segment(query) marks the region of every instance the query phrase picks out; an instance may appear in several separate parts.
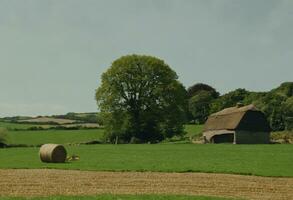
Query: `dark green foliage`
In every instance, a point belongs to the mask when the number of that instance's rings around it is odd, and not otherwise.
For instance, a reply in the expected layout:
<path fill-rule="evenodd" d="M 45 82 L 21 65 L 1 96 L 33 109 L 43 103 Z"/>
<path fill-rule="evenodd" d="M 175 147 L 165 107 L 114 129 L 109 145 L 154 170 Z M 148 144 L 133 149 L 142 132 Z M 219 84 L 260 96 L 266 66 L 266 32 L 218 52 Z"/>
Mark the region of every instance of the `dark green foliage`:
<path fill-rule="evenodd" d="M 285 126 L 287 130 L 293 130 L 293 98 L 292 96 L 286 100 L 287 101 L 283 103 L 282 109 L 284 116 Z"/>
<path fill-rule="evenodd" d="M 179 81 L 175 72 L 163 61 L 154 57 L 135 55 L 128 55 L 120 58 L 113 62 L 112 66 L 102 75 L 102 85 L 96 90 L 96 99 L 102 114 L 104 120 L 106 131 L 106 139 L 114 142 L 119 139 L 119 142 L 125 142 L 127 143 L 131 141 L 152 142 L 160 141 L 166 138 L 183 133 L 183 123 L 185 119 L 186 93 L 185 89 Z"/>
<path fill-rule="evenodd" d="M 286 101 L 286 97 L 272 92 L 268 92 L 267 94 L 257 99 L 253 102 L 258 108 L 264 112 L 266 116 L 270 123 L 272 130 L 276 131 L 279 130 L 284 130 L 285 127 L 284 122 L 284 116 L 282 110 L 283 103 Z"/>
<path fill-rule="evenodd" d="M 193 97 L 194 96 L 203 91 L 211 92 L 210 93 L 213 98 L 215 98 L 219 97 L 219 92 L 218 92 L 212 87 L 206 84 L 202 83 L 198 83 L 188 88 L 187 93 L 189 98 Z"/>
<path fill-rule="evenodd" d="M 188 113 L 187 113 L 189 121 L 197 124 L 201 124 L 204 123 L 210 113 L 211 102 L 215 99 L 219 97 L 219 93 L 212 87 L 206 84 L 202 83 L 198 83 L 188 88 L 187 92 L 188 96 Z"/>
<path fill-rule="evenodd" d="M 272 90 L 271 92 L 277 94 L 281 96 L 290 97 L 292 97 L 293 95 L 293 82 L 286 82 L 282 83 L 278 88 Z"/>
<path fill-rule="evenodd" d="M 244 89 L 240 89 L 240 88 L 223 95 L 214 101 L 211 106 L 211 113 L 217 112 L 223 109 L 228 107 L 232 107 L 236 105 L 236 104 L 240 102 L 244 102 L 245 98 L 248 97 L 249 93 L 250 92 Z"/>
<path fill-rule="evenodd" d="M 189 111 L 191 114 L 195 123 L 200 124 L 204 123 L 209 115 L 210 113 L 210 105 L 212 101 L 214 98 L 212 93 L 208 91 L 201 91 L 189 99 Z"/>
<path fill-rule="evenodd" d="M 217 112 L 225 108 L 235 106 L 238 102 L 242 102 L 244 105 L 253 104 L 259 109 L 263 111 L 270 123 L 271 127 L 273 131 L 280 131 L 285 129 L 289 130 L 292 129 L 293 109 L 292 96 L 293 82 L 285 82 L 279 87 L 268 92 L 251 92 L 244 89 L 237 89 L 226 94 L 221 96 L 213 101 L 210 106 L 210 113 Z"/>

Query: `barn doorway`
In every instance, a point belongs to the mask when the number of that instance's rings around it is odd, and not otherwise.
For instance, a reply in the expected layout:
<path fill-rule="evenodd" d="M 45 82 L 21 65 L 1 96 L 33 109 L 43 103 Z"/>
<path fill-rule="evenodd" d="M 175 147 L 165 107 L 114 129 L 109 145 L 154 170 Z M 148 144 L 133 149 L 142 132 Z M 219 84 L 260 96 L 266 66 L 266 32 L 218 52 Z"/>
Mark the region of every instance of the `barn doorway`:
<path fill-rule="evenodd" d="M 232 133 L 228 133 L 226 134 L 216 135 L 212 137 L 211 141 L 213 142 L 211 143 L 233 143 L 234 141 L 234 134 Z"/>

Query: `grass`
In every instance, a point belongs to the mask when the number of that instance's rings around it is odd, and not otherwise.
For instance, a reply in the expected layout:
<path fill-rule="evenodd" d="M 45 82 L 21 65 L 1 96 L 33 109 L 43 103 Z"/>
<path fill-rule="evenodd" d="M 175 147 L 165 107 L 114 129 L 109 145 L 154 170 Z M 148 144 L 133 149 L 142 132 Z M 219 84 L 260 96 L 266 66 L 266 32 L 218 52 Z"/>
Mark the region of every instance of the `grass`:
<path fill-rule="evenodd" d="M 90 129 L 86 130 L 40 130 L 28 131 L 30 130 L 14 131 L 10 130 L 6 131 L 6 142 L 9 144 L 14 144 L 35 145 L 40 145 L 46 143 L 58 143 L 62 144 L 86 142 L 96 140 L 101 140 L 103 133 L 103 129 Z M 186 125 L 185 128 L 188 137 L 194 136 L 198 136 L 201 132 L 203 127 L 202 125 Z M 17 124 L 2 122 L 0 122 L 0 127 L 4 127 L 8 129 L 12 129 L 16 128 L 21 129 L 27 129 L 36 125 L 24 124 Z"/>
<path fill-rule="evenodd" d="M 38 148 L 14 148 L 0 149 L 0 168 L 46 168 L 69 169 L 85 170 L 108 171 L 148 171 L 171 172 L 198 172 L 221 173 L 265 176 L 286 177 L 293 177 L 293 145 L 228 145 L 230 144 L 212 145 L 178 144 L 162 144 L 152 145 L 145 144 L 143 145 L 93 145 L 67 146 L 68 154 L 75 154 L 80 156 L 80 160 L 74 162 L 62 164 L 48 164 L 40 162 L 38 154 Z"/>
<path fill-rule="evenodd" d="M 48 168 L 71 169 L 88 170 L 111 171 L 152 171 L 175 172 L 202 172 L 243 174 L 265 176 L 286 176 L 293 177 L 293 145 L 230 145 L 226 144 L 220 145 L 169 144 L 168 144 L 146 145 L 116 145 L 67 146 L 69 154 L 76 154 L 81 157 L 81 161 L 63 164 L 45 164 L 40 162 L 38 155 L 38 148 L 18 148 L 0 149 L 0 168 Z M 22 144 L 35 146 L 46 143 L 56 143 L 65 144 L 86 142 L 101 139 L 103 133 L 103 129 L 93 129 L 89 130 L 55 130 L 33 131 L 7 131 L 7 144 Z M 203 126 L 195 125 L 186 125 L 185 128 L 188 137 L 198 137 L 202 130 Z M 27 126 L 24 124 L 3 124 L 1 121 L 0 125 L 5 127 L 22 126 Z"/>
<path fill-rule="evenodd" d="M 59 144 L 78 143 L 85 142 L 102 139 L 101 138 L 103 134 L 103 129 L 90 129 L 88 130 L 54 130 L 32 131 L 8 131 L 6 134 L 6 140 L 8 144 L 17 144 L 34 145 L 38 145 L 48 143 L 61 143 Z"/>
<path fill-rule="evenodd" d="M 189 125 L 185 125 L 186 136 L 191 137 L 200 137 L 203 130 L 203 126 L 205 125 L 195 125 L 187 124 Z"/>
<path fill-rule="evenodd" d="M 172 195 L 174 196 L 166 195 L 100 195 L 98 196 L 79 196 L 73 197 L 75 196 L 61 197 L 44 197 L 30 198 L 4 197 L 0 198 L 0 200 L 138 200 L 136 199 L 145 200 L 228 200 L 228 198 L 209 197 L 195 196 L 178 196 Z"/>

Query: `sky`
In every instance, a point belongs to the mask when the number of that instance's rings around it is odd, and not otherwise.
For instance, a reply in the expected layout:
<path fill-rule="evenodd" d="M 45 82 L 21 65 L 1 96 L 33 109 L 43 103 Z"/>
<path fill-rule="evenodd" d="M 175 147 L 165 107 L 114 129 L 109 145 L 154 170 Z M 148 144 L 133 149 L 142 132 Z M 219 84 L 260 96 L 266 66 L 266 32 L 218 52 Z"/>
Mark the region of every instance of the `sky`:
<path fill-rule="evenodd" d="M 179 80 L 187 87 L 199 82 L 209 84 L 215 88 L 222 94 L 238 88 L 243 88 L 254 91 L 267 91 L 278 86 L 284 81 L 293 81 L 293 0 L 287 0 L 106 0 L 0 0 L 0 116 L 26 115 L 30 116 L 60 114 L 64 114 L 68 112 L 94 112 L 98 110 L 94 97 L 96 88 L 100 86 L 100 77 L 116 58 L 130 54 L 141 54 L 154 56 L 164 60 L 179 76 Z"/>

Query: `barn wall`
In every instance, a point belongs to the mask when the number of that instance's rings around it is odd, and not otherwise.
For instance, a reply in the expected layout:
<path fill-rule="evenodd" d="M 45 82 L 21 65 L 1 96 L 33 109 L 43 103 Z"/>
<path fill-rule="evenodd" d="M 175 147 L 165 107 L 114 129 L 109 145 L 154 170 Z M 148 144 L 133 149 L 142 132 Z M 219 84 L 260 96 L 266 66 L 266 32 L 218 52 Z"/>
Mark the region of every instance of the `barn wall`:
<path fill-rule="evenodd" d="M 270 133 L 268 132 L 262 132 L 244 131 L 236 131 L 235 136 L 235 140 L 236 144 L 266 144 L 270 143 Z"/>
<path fill-rule="evenodd" d="M 213 143 L 234 143 L 234 134 L 232 133 L 228 133 L 226 134 L 216 135 L 211 138 L 210 142 Z"/>
<path fill-rule="evenodd" d="M 258 111 L 247 111 L 242 118 L 239 123 L 236 129 L 237 130 L 253 131 L 262 132 L 270 132 L 270 127 L 268 122 L 265 116 L 262 112 Z"/>

